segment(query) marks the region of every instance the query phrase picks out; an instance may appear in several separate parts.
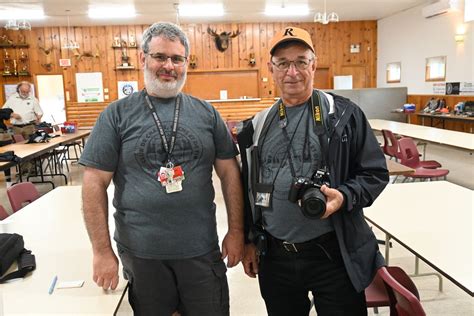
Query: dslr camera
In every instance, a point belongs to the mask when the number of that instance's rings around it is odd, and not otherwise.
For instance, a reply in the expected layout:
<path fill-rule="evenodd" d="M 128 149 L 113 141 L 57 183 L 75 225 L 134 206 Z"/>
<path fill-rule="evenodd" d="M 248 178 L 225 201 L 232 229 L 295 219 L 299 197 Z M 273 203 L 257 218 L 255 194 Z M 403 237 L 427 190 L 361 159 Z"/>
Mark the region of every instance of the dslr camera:
<path fill-rule="evenodd" d="M 325 184 L 325 185 L 329 186 L 329 173 L 324 169 L 318 169 L 311 178 L 303 177 L 296 177 L 291 185 L 289 193 L 288 200 L 296 204 L 298 200 L 301 200 L 301 208 L 303 215 L 311 219 L 320 218 L 323 216 L 326 210 L 326 199 L 324 195 L 320 190 L 321 186 Z"/>

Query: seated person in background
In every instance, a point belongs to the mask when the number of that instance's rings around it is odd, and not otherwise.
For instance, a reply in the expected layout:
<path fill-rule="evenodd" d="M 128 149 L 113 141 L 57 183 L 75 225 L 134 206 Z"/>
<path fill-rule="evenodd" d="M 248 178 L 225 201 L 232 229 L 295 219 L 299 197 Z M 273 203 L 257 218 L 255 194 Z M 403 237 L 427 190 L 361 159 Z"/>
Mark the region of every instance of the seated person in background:
<path fill-rule="evenodd" d="M 15 134 L 21 134 L 26 139 L 35 132 L 35 123 L 39 123 L 43 114 L 42 110 L 37 99 L 33 96 L 30 95 L 31 89 L 31 84 L 25 80 L 17 84 L 16 93 L 9 97 L 3 108 L 6 109 L 12 109 L 11 120 L 13 132 Z"/>

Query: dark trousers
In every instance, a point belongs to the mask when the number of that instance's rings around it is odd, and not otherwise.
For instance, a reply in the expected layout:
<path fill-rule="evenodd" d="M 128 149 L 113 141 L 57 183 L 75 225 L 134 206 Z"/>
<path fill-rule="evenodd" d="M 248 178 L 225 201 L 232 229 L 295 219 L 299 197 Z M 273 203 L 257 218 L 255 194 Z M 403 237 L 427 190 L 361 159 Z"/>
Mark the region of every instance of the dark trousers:
<path fill-rule="evenodd" d="M 367 315 L 367 310 L 364 291 L 357 294 L 348 276 L 344 266 L 335 234 L 329 233 L 330 238 L 319 243 L 311 243 L 311 247 L 295 252 L 289 252 L 279 243 L 269 237 L 269 248 L 268 253 L 261 261 L 259 272 L 259 281 L 261 294 L 265 301 L 268 315 L 275 316 L 308 316 L 310 309 L 311 303 L 308 297 L 310 290 L 314 298 L 314 303 L 318 316 L 350 316 Z"/>
<path fill-rule="evenodd" d="M 137 258 L 119 250 L 119 252 L 124 269 L 124 276 L 130 281 L 129 294 L 129 301 L 136 316 L 144 315 L 171 316 L 176 310 L 183 316 L 229 316 L 229 293 L 226 275 L 226 267 L 222 260 L 220 250 L 216 250 L 196 258 L 172 260 L 160 260 Z"/>

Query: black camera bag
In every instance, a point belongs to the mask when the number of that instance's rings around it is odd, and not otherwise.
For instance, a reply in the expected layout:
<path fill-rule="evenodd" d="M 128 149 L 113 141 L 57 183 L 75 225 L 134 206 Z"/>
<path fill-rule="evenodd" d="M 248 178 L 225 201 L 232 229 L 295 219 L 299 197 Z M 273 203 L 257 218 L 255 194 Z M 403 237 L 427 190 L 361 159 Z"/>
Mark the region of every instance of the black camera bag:
<path fill-rule="evenodd" d="M 0 277 L 8 270 L 16 259 L 18 262 L 18 270 L 10 273 L 2 278 L 0 278 L 0 284 L 8 280 L 23 277 L 29 272 L 35 270 L 36 266 L 35 260 L 35 256 L 30 253 L 32 252 L 24 248 L 24 243 L 22 235 L 16 234 L 0 233 Z"/>

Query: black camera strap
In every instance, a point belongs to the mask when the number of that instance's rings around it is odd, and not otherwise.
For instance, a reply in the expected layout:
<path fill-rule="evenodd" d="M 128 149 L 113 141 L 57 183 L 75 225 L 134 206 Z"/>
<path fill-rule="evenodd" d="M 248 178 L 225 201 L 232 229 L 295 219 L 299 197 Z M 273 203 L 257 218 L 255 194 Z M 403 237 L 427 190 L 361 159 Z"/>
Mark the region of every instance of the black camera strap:
<path fill-rule="evenodd" d="M 288 143 L 286 152 L 285 157 L 287 155 L 291 173 L 293 178 L 297 177 L 292 157 L 292 143 L 302 119 L 307 109 L 303 109 L 303 110 L 290 140 L 289 136 L 286 128 L 287 124 L 286 108 L 281 101 L 279 108 L 279 125 L 285 138 Z M 308 132 L 306 127 L 305 132 L 305 143 L 307 140 L 307 136 L 306 138 Z M 276 180 L 276 177 L 281 169 L 282 165 L 281 165 L 277 172 L 273 184 Z M 284 116 L 282 118 L 282 112 Z M 283 163 L 284 161 L 287 159 L 283 159 Z M 303 145 L 306 146 L 306 144 Z"/>
<path fill-rule="evenodd" d="M 318 136 L 321 148 L 321 152 L 322 166 L 326 169 L 328 168 L 329 156 L 329 141 L 328 134 L 326 128 L 324 124 L 324 111 L 322 105 L 320 94 L 317 90 L 313 90 L 313 93 L 311 98 L 312 102 L 311 103 L 312 113 L 314 124 L 314 130 L 316 135 Z"/>

